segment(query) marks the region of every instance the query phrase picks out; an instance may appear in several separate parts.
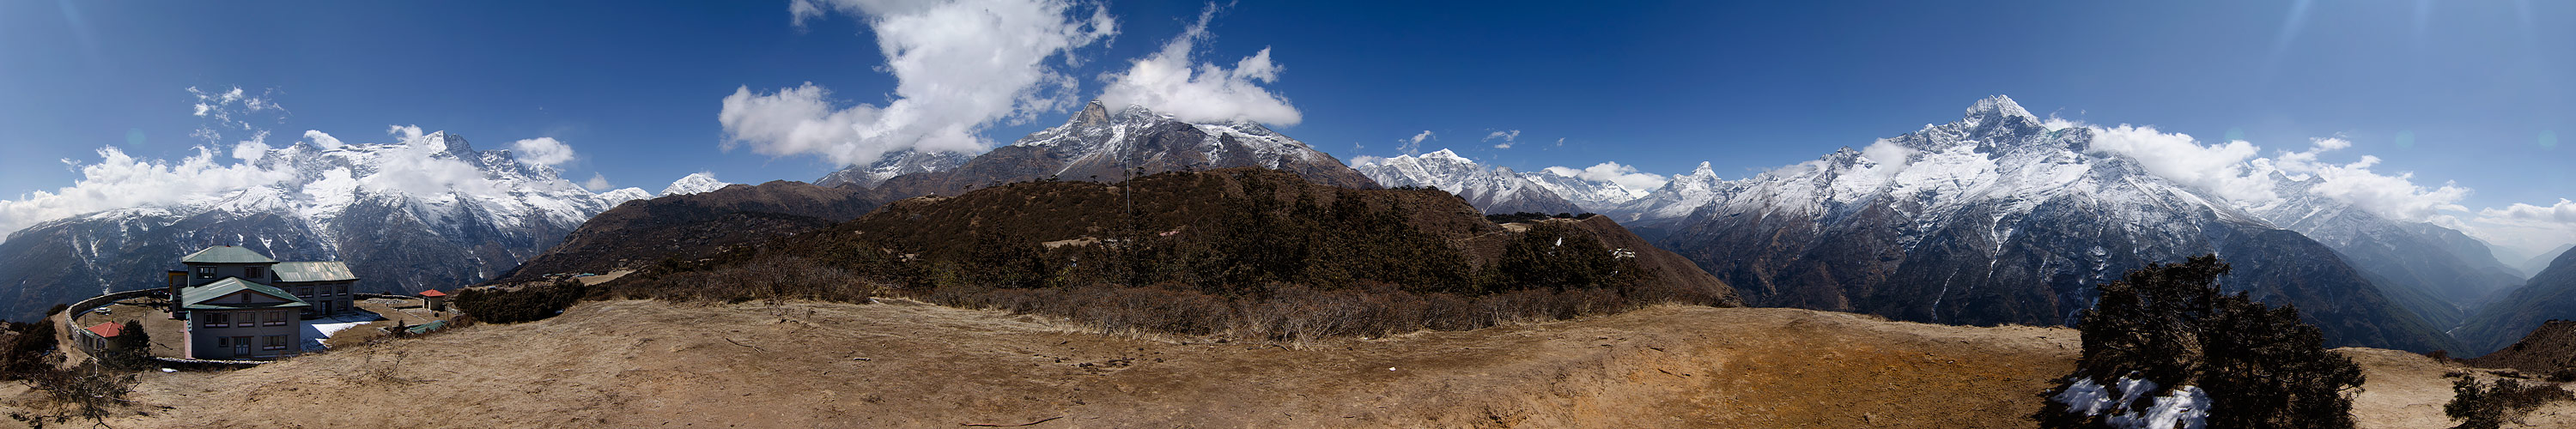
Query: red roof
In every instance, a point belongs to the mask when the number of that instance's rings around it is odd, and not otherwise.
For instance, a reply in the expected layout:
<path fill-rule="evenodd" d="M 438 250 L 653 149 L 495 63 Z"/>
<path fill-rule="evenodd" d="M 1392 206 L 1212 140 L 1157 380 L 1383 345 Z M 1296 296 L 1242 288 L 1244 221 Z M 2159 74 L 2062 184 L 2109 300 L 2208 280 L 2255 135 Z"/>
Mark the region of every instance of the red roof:
<path fill-rule="evenodd" d="M 117 337 L 125 327 L 117 322 L 107 322 L 86 328 L 89 331 L 101 337 L 108 338 Z"/>
<path fill-rule="evenodd" d="M 439 297 L 446 296 L 448 295 L 437 290 L 427 290 L 420 293 L 420 296 L 427 297 Z"/>

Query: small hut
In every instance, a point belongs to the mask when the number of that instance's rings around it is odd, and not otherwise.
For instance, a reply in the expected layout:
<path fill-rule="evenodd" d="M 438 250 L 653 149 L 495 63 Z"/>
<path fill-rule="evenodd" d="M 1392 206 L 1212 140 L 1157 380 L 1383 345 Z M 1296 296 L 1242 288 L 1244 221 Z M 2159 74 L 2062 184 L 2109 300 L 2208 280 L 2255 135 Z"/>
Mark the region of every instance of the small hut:
<path fill-rule="evenodd" d="M 424 301 L 424 305 L 430 310 L 434 312 L 442 312 L 446 311 L 446 301 L 449 295 L 437 290 L 426 290 L 419 294 Z"/>
<path fill-rule="evenodd" d="M 95 354 L 105 350 L 112 339 L 120 336 L 125 326 L 116 322 L 104 322 L 84 329 L 78 337 L 79 345 L 87 352 Z"/>

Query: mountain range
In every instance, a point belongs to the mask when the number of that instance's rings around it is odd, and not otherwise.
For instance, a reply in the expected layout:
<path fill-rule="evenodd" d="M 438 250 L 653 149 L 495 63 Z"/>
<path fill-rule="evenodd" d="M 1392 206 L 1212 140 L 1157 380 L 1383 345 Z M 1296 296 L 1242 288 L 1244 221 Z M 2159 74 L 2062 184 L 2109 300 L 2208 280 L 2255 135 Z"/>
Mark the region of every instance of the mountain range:
<path fill-rule="evenodd" d="M 476 150 L 461 136 L 438 131 L 394 143 L 321 146 L 306 142 L 271 150 L 248 164 L 279 179 L 269 184 L 192 197 L 177 203 L 104 211 L 45 222 L 10 234 L 0 245 L 0 284 L 18 285 L 0 290 L 0 316 L 19 321 L 38 317 L 45 308 L 108 291 L 155 287 L 183 255 L 214 245 L 240 245 L 281 260 L 345 261 L 361 279 L 359 291 L 406 293 L 473 283 L 495 276 L 552 247 L 583 222 L 621 202 L 649 197 L 634 187 L 596 194 L 560 177 L 552 167 L 522 162 L 507 150 Z"/>
<path fill-rule="evenodd" d="M 1406 155 L 1389 158 L 1362 157 L 1355 160 L 1353 167 L 1379 184 L 1387 186 L 1412 186 L 1437 188 L 1458 195 L 1475 207 L 1487 213 L 1577 213 L 1585 210 L 1557 194 L 1553 187 L 1541 185 L 1522 174 L 1502 167 L 1487 168 L 1446 149 L 1419 155 Z"/>
<path fill-rule="evenodd" d="M 462 139 L 442 132 L 395 144 L 281 148 L 261 165 L 296 172 L 296 180 L 163 206 L 96 213 L 37 225 L 0 244 L 0 260 L 24 286 L 0 296 L 19 315 L 114 284 L 146 280 L 193 246 L 241 243 L 286 259 L 343 260 L 386 291 L 410 291 L 505 277 L 521 282 L 552 273 L 592 272 L 668 258 L 696 257 L 813 230 L 909 197 L 947 195 L 1013 182 L 1072 180 L 1111 182 L 1161 172 L 1257 167 L 1292 172 L 1313 183 L 1346 188 L 1437 187 L 1486 213 L 1603 213 L 1735 287 L 1749 304 L 1863 312 L 1902 320 L 1960 324 L 2067 324 L 2092 301 L 2093 286 L 2144 265 L 2213 252 L 2235 266 L 2226 288 L 2301 309 L 2335 344 L 2428 350 L 2472 350 L 2444 331 L 2478 319 L 2483 304 L 2517 293 L 2525 270 L 2504 264 L 2484 243 L 2436 224 L 2393 219 L 2309 192 L 2315 179 L 2274 173 L 2276 200 L 2248 202 L 2160 176 L 2139 159 L 2107 147 L 2099 128 L 2044 122 L 2000 95 L 1974 103 L 1962 118 L 1744 178 L 1721 179 L 1707 162 L 1644 193 L 1556 169 L 1525 172 L 1480 164 L 1450 151 L 1357 160 L 1351 165 L 1255 122 L 1187 122 L 1146 109 L 1090 103 L 1065 122 L 979 155 L 905 150 L 804 183 L 731 186 L 702 173 L 675 182 L 656 199 L 636 188 L 594 194 L 555 176 L 548 166 L 519 164 L 507 151 L 473 151 Z M 381 183 L 394 151 L 420 151 L 476 169 L 485 187 L 418 190 Z M 46 272 L 24 268 L 50 265 L 86 267 Z"/>
<path fill-rule="evenodd" d="M 2093 286 L 2149 263 L 2177 261 L 2188 255 L 2215 253 L 2236 266 L 2228 290 L 2248 292 L 2265 301 L 2299 306 L 2335 343 L 2426 351 L 2459 347 L 2443 330 L 2462 315 L 2456 304 L 2511 284 L 2512 271 L 2492 261 L 2429 261 L 2411 269 L 2358 270 L 2332 246 L 2291 230 L 2212 192 L 2154 175 L 2138 160 L 2096 145 L 2095 129 L 2046 124 L 2004 96 L 1979 101 L 1960 119 L 1742 179 L 1722 180 L 1707 165 L 1673 178 L 1661 188 L 1604 211 L 1657 238 L 1656 244 L 1683 254 L 1739 289 L 1751 304 L 1865 312 L 1903 320 L 1966 324 L 2068 324 L 2092 301 Z M 2343 223 L 2313 222 L 2319 232 L 2370 231 L 2339 235 L 2336 243 L 2355 249 L 2402 240 L 2405 251 L 2468 259 L 2484 246 L 2432 225 L 2411 226 L 2351 213 Z M 2438 288 L 2464 276 L 2474 276 L 2474 288 Z M 2284 202 L 2266 213 L 2285 213 L 2295 206 Z M 2374 276 L 2396 285 L 2387 293 Z"/>

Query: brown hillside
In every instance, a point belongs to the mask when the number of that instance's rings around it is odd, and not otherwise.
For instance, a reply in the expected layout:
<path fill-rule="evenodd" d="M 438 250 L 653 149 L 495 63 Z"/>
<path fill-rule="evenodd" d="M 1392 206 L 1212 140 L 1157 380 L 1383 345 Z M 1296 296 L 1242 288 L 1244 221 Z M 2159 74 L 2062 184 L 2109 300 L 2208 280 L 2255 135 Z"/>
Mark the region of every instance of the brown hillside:
<path fill-rule="evenodd" d="M 2488 368 L 2508 368 L 2534 374 L 2548 374 L 2563 370 L 2576 369 L 2576 321 L 2562 320 L 2549 320 L 2517 342 L 2503 349 L 2469 360 L 2470 365 Z"/>
<path fill-rule="evenodd" d="M 855 188 L 830 188 L 792 181 L 774 181 L 755 186 L 738 184 L 715 191 L 626 202 L 587 221 L 559 244 L 490 283 L 517 283 L 537 280 L 550 273 L 599 273 L 651 263 L 667 258 L 692 259 L 709 256 L 733 248 L 815 230 L 857 217 L 879 205 Z"/>
<path fill-rule="evenodd" d="M 995 233 L 1038 241 L 1050 241 L 1109 236 L 1131 221 L 1135 230 L 1155 233 L 1171 231 L 1236 210 L 1227 200 L 1246 198 L 1249 184 L 1269 193 L 1270 200 L 1290 204 L 1302 198 L 1328 207 L 1344 196 L 1361 198 L 1368 209 L 1405 212 L 1405 221 L 1415 229 L 1453 238 L 1465 238 L 1502 230 L 1454 195 L 1434 190 L 1357 190 L 1310 182 L 1295 174 L 1260 168 L 1235 168 L 1203 172 L 1154 174 L 1118 184 L 1071 181 L 1045 181 L 1018 183 L 954 196 L 911 198 L 890 203 L 883 209 L 853 221 L 843 229 L 904 242 L 936 244 L 981 233 Z"/>

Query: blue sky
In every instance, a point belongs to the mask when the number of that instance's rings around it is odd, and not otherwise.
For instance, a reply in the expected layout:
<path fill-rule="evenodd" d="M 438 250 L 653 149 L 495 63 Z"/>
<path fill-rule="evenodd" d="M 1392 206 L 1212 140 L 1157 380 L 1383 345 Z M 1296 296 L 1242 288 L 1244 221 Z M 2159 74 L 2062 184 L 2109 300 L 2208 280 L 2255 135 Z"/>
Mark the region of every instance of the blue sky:
<path fill-rule="evenodd" d="M 2239 137 L 2263 148 L 2263 156 L 2306 149 L 2312 138 L 2337 137 L 2353 145 L 2321 156 L 2332 164 L 2377 157 L 2370 170 L 2430 188 L 2449 183 L 2474 191 L 2454 199 L 2453 217 L 2523 222 L 2482 231 L 2494 237 L 2526 229 L 2565 238 L 2576 206 L 2553 204 L 2576 195 L 2575 154 L 2553 143 L 2576 129 L 2576 8 L 2562 2 L 2379 1 L 1623 3 L 1242 2 L 1218 10 L 1186 59 L 1229 68 L 1266 48 L 1276 73 L 1251 84 L 1294 107 L 1295 124 L 1275 127 L 1341 158 L 1398 155 L 1398 140 L 1432 131 L 1420 150 L 1451 148 L 1480 161 L 1525 170 L 1616 161 L 1653 174 L 1684 173 L 1704 160 L 1731 179 L 1956 118 L 1962 108 L 1987 95 L 2008 94 L 2035 113 L 2100 125 L 2139 124 L 2213 143 Z M 891 104 L 900 83 L 866 18 L 906 13 L 907 6 L 831 7 L 798 19 L 787 2 L 294 2 L 140 4 L 133 2 L 21 1 L 0 3 L 0 198 L 69 186 L 82 177 L 62 160 L 93 164 L 104 145 L 144 158 L 176 160 L 209 143 L 188 136 L 209 119 L 192 115 L 190 87 L 217 92 L 237 87 L 285 108 L 244 116 L 280 147 L 315 129 L 349 142 L 387 142 L 389 124 L 450 131 L 491 149 L 538 136 L 557 139 L 575 150 L 562 175 L 654 190 L 686 174 L 709 170 L 726 181 L 811 180 L 840 166 L 818 152 L 762 153 L 755 142 L 729 146 L 722 101 L 740 89 L 757 98 L 812 82 L 834 107 Z M 1040 71 L 1075 86 L 1063 99 L 1098 97 L 1134 60 L 1150 58 L 1196 23 L 1205 2 L 1118 1 L 1104 5 L 1115 32 L 1047 55 Z M 1001 144 L 1064 119 L 1070 111 L 1040 103 L 970 127 L 987 144 Z M 1071 4 L 1063 21 L 1084 24 L 1098 4 Z M 1520 130 L 1512 149 L 1496 149 L 1489 132 Z"/>

